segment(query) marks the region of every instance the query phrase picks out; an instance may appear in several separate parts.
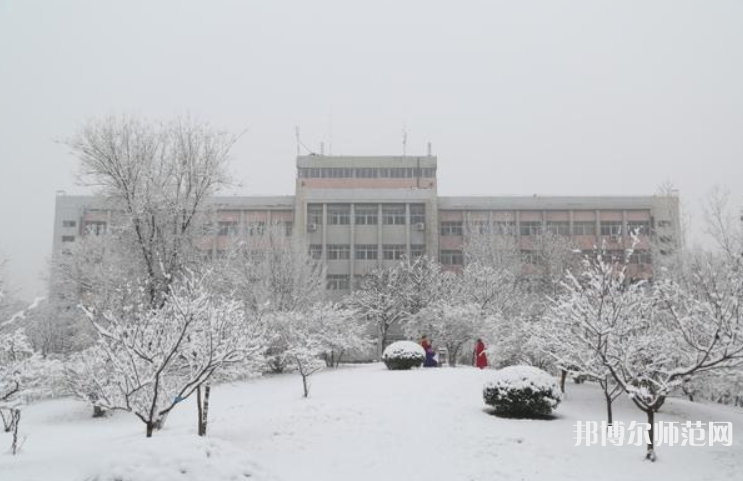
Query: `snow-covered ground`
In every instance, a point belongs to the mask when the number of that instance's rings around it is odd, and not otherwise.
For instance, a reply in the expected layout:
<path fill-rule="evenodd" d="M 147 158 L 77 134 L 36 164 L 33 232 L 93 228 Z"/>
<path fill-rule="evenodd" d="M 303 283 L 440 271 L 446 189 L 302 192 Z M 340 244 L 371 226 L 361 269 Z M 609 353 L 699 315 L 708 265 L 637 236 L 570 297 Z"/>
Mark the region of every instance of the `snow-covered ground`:
<path fill-rule="evenodd" d="M 90 419 L 89 408 L 73 400 L 42 402 L 25 410 L 22 431 L 27 437 L 21 454 L 15 458 L 6 453 L 0 454 L 0 481 L 81 481 L 95 471 L 113 472 L 131 470 L 151 474 L 151 481 L 168 481 L 172 479 L 221 481 L 225 479 L 331 480 L 439 480 L 458 481 L 483 480 L 709 480 L 740 479 L 743 472 L 743 411 L 673 399 L 668 401 L 658 419 L 664 421 L 733 421 L 735 444 L 731 447 L 659 447 L 657 463 L 644 462 L 642 447 L 574 447 L 573 432 L 575 421 L 604 420 L 604 403 L 596 386 L 571 384 L 554 421 L 506 420 L 487 414 L 481 396 L 481 388 L 492 372 L 467 368 L 388 371 L 381 363 L 323 372 L 312 377 L 311 398 L 303 399 L 300 379 L 294 375 L 284 375 L 214 388 L 208 441 L 196 438 L 195 402 L 190 400 L 170 416 L 166 429 L 146 441 L 143 424 L 124 412 L 105 419 Z M 644 422 L 642 414 L 624 398 L 616 401 L 615 420 Z M 10 443 L 9 434 L 0 434 L 2 450 Z M 177 466 L 174 477 L 166 474 L 172 466 Z M 223 475 L 205 475 L 222 469 Z"/>

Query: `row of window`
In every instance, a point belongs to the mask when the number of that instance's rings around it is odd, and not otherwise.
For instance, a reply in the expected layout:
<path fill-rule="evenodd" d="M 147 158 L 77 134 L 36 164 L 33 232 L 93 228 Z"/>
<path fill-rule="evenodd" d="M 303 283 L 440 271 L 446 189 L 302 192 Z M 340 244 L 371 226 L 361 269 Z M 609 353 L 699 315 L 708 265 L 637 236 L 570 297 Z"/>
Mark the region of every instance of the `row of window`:
<path fill-rule="evenodd" d="M 519 225 L 519 233 L 523 236 L 538 236 L 546 232 L 557 235 L 571 236 L 569 221 L 549 221 L 545 223 L 541 221 L 522 221 Z M 445 236 L 463 236 L 464 225 L 463 221 L 442 221 L 440 225 L 440 235 Z M 622 221 L 601 221 L 599 225 L 599 233 L 604 236 L 622 236 L 623 225 Z M 572 235 L 579 235 L 596 236 L 596 221 L 577 221 L 573 223 Z M 497 235 L 516 235 L 516 222 L 494 221 L 493 226 L 493 233 Z M 649 234 L 649 222 L 627 222 L 628 233 Z M 490 222 L 479 220 L 472 223 L 472 230 L 477 233 L 486 234 L 490 232 Z"/>
<path fill-rule="evenodd" d="M 442 265 L 458 266 L 464 264 L 464 256 L 462 250 L 441 250 L 440 255 L 440 261 Z M 650 265 L 652 261 L 650 251 L 634 251 L 629 258 L 629 264 Z M 539 251 L 521 250 L 521 257 L 522 262 L 536 265 L 541 263 L 542 259 L 542 255 Z M 606 262 L 624 262 L 625 251 L 621 250 L 610 250 L 605 252 L 603 257 Z M 581 254 L 585 256 L 596 256 L 595 251 L 583 251 Z"/>
<path fill-rule="evenodd" d="M 298 174 L 300 178 L 415 178 L 419 177 L 424 178 L 435 178 L 436 168 L 415 168 L 395 167 L 387 168 L 365 167 L 350 168 L 346 167 L 331 167 L 329 168 L 298 168 Z"/>
<path fill-rule="evenodd" d="M 406 225 L 406 209 L 405 204 L 382 204 L 381 210 L 382 224 L 387 225 Z M 351 204 L 328 204 L 327 209 L 327 224 L 332 225 L 349 225 L 351 220 Z M 375 205 L 354 205 L 354 224 L 359 225 L 377 225 L 379 221 L 379 207 Z M 308 224 L 323 225 L 323 206 L 319 204 L 309 204 L 308 209 Z M 410 204 L 410 224 L 425 223 L 425 204 Z"/>
<path fill-rule="evenodd" d="M 357 244 L 354 248 L 354 256 L 356 260 L 377 260 L 379 257 L 379 246 L 376 244 Z M 328 260 L 350 260 L 351 256 L 351 252 L 350 245 L 344 244 L 328 244 L 326 247 L 326 255 Z M 403 244 L 386 244 L 381 246 L 382 260 L 401 260 L 406 253 L 406 246 Z M 419 257 L 425 254 L 425 246 L 420 244 L 412 244 L 410 247 L 410 255 L 413 257 Z M 322 245 L 314 244 L 309 246 L 309 252 L 311 256 L 316 259 L 322 259 Z"/>
<path fill-rule="evenodd" d="M 220 236 L 228 236 L 232 237 L 240 235 L 240 225 L 238 221 L 219 221 L 217 224 L 216 234 Z M 265 234 L 266 230 L 266 221 L 255 221 L 246 223 L 244 227 L 245 234 L 249 236 L 261 236 Z M 293 221 L 283 221 L 274 223 L 284 234 L 288 236 L 292 234 L 293 225 Z M 206 226 L 204 231 L 210 232 L 212 228 L 211 226 Z"/>

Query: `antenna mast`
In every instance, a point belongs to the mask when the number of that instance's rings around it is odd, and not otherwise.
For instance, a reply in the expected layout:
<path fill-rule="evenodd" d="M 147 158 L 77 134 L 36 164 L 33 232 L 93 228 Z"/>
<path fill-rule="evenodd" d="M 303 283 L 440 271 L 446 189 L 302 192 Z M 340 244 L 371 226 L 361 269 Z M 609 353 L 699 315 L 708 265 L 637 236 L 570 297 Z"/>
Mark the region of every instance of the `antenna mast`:
<path fill-rule="evenodd" d="M 405 125 L 403 128 L 402 137 L 402 145 L 403 157 L 405 157 L 407 153 L 407 133 Z"/>

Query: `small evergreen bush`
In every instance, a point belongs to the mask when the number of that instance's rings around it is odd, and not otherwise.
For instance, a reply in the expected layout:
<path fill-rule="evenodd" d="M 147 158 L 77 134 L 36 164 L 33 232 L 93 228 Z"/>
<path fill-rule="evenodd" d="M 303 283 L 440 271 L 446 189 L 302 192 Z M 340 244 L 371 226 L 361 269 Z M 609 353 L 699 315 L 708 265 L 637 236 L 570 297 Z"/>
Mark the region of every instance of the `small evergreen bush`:
<path fill-rule="evenodd" d="M 416 343 L 409 341 L 400 341 L 390 344 L 383 352 L 382 360 L 389 370 L 408 370 L 414 367 L 420 367 L 423 363 L 425 359 L 425 352 L 423 348 Z"/>
<path fill-rule="evenodd" d="M 493 379 L 484 386 L 483 395 L 485 403 L 493 407 L 496 415 L 506 417 L 529 418 L 539 418 L 549 416 L 561 401 L 562 395 L 559 385 L 551 375 L 540 369 L 529 366 L 512 366 L 496 371 Z"/>

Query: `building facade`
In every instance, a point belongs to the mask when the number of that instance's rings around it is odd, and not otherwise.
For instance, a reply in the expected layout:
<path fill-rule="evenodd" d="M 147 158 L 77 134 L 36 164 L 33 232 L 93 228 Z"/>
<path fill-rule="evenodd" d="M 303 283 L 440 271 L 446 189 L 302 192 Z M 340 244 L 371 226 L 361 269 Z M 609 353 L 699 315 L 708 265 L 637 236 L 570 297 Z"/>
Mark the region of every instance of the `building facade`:
<path fill-rule="evenodd" d="M 265 235 L 268 229 L 277 227 L 307 244 L 310 253 L 325 264 L 328 289 L 343 294 L 353 289 L 358 279 L 376 267 L 392 265 L 404 256 L 427 255 L 438 258 L 446 268 L 456 270 L 464 264 L 463 246 L 468 236 L 483 234 L 513 236 L 526 263 L 533 262 L 536 238 L 546 232 L 569 237 L 580 250 L 588 250 L 602 244 L 609 252 L 622 252 L 633 245 L 632 233 L 637 233 L 639 241 L 630 262 L 630 274 L 640 277 L 652 276 L 653 255 L 678 248 L 679 205 L 677 196 L 570 197 L 440 197 L 437 193 L 437 158 L 433 156 L 378 157 L 309 155 L 298 157 L 295 195 L 270 197 L 217 197 L 212 200 L 216 218 L 213 239 L 204 246 L 217 253 L 239 238 Z M 110 225 L 112 212 L 94 197 L 57 195 L 54 236 L 55 252 L 74 242 L 81 236 L 100 234 Z"/>

